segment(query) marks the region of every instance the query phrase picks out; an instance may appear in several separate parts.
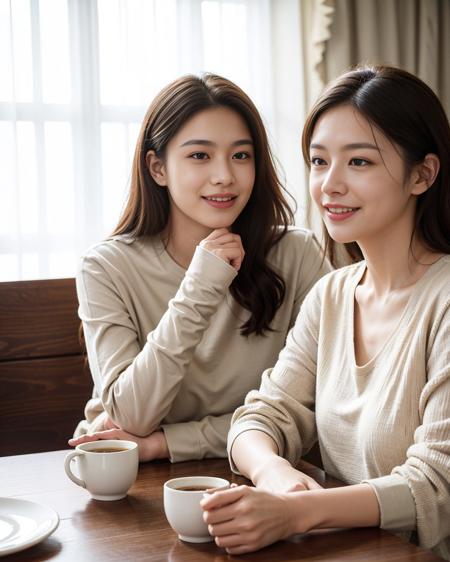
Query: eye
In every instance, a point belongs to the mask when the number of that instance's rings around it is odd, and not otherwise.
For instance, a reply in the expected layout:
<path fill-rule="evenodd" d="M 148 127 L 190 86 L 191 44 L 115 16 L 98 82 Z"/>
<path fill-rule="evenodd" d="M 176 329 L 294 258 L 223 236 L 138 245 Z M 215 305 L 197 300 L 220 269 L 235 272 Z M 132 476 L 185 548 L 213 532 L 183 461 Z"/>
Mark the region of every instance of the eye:
<path fill-rule="evenodd" d="M 350 165 L 357 167 L 363 167 L 369 165 L 370 163 L 369 161 L 363 158 L 352 158 L 349 163 L 350 163 Z"/>
<path fill-rule="evenodd" d="M 191 158 L 195 160 L 204 160 L 208 158 L 208 155 L 204 152 L 196 152 L 189 155 L 189 158 Z"/>
<path fill-rule="evenodd" d="M 252 156 L 247 152 L 238 152 L 233 155 L 233 159 L 240 160 L 245 160 L 250 158 Z"/>
<path fill-rule="evenodd" d="M 321 166 L 326 164 L 325 160 L 319 157 L 315 156 L 314 156 L 310 159 L 312 167 L 313 166 Z"/>

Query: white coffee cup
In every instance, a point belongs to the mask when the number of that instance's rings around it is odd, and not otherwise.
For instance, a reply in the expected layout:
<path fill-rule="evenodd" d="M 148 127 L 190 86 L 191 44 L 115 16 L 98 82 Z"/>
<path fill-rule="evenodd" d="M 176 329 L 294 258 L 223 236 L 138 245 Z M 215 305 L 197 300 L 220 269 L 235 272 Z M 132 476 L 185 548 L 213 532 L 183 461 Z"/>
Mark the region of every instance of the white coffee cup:
<path fill-rule="evenodd" d="M 229 482 L 223 478 L 204 476 L 191 476 L 172 479 L 164 483 L 164 508 L 167 519 L 172 528 L 178 535 L 181 540 L 189 542 L 198 543 L 212 541 L 213 537 L 209 534 L 207 525 L 203 519 L 203 512 L 200 503 L 207 489 L 229 486 Z M 184 490 L 180 488 L 202 488 L 198 490 Z"/>
<path fill-rule="evenodd" d="M 65 459 L 65 470 L 68 477 L 76 484 L 88 490 L 94 499 L 108 501 L 121 499 L 126 496 L 128 491 L 135 481 L 137 476 L 139 460 L 137 444 L 131 441 L 121 440 L 99 440 L 78 445 L 73 452 L 69 453 Z M 77 462 L 79 478 L 71 471 L 71 463 L 75 458 Z"/>

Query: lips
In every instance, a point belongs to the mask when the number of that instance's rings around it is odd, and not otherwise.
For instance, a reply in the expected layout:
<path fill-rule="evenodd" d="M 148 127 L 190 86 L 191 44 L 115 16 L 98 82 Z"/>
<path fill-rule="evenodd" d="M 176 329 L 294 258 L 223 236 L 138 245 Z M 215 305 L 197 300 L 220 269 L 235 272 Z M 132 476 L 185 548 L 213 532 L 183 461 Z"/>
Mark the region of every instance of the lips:
<path fill-rule="evenodd" d="M 357 207 L 351 207 L 347 206 L 330 204 L 330 205 L 325 204 L 323 206 L 326 212 L 326 216 L 333 221 L 342 221 L 347 219 L 353 216 L 361 208 Z"/>
<path fill-rule="evenodd" d="M 237 199 L 237 195 L 228 193 L 223 194 L 214 194 L 201 197 L 208 205 L 218 209 L 226 209 L 232 207 Z"/>
<path fill-rule="evenodd" d="M 213 194 L 215 195 L 203 196 L 201 197 L 206 200 L 209 201 L 226 202 L 235 199 L 237 196 L 233 194 L 223 194 L 217 195 Z"/>

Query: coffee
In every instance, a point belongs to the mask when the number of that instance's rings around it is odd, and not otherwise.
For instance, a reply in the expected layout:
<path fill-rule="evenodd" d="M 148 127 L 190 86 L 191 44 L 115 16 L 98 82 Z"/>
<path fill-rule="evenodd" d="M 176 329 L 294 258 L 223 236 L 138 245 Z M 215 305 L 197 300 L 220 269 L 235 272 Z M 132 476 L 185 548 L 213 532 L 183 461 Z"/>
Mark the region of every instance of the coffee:
<path fill-rule="evenodd" d="M 206 491 L 208 488 L 204 486 L 183 486 L 175 488 L 176 490 L 185 491 Z"/>
<path fill-rule="evenodd" d="M 75 449 L 66 456 L 64 465 L 67 476 L 77 485 L 89 491 L 93 499 L 107 501 L 118 500 L 124 498 L 136 479 L 138 471 L 139 461 L 138 447 L 136 443 L 128 440 L 103 440 L 95 442 L 89 442 L 77 445 Z M 74 474 L 71 468 L 72 460 L 78 464 L 78 474 Z M 195 494 L 183 494 L 187 496 L 195 496 Z"/>
<path fill-rule="evenodd" d="M 110 453 L 127 451 L 129 449 L 125 448 L 105 447 L 103 448 L 98 448 L 89 450 L 89 452 L 100 453 Z"/>

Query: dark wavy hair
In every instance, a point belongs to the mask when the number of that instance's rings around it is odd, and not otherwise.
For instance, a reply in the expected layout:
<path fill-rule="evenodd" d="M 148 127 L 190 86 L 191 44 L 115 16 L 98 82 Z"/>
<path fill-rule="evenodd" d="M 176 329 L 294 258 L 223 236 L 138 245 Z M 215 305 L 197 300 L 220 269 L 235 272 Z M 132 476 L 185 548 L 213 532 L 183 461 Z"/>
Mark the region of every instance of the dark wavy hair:
<path fill-rule="evenodd" d="M 227 107 L 238 113 L 244 120 L 249 128 L 254 145 L 255 163 L 255 181 L 249 201 L 232 226 L 232 231 L 240 235 L 245 251 L 245 259 L 230 288 L 231 294 L 240 305 L 251 313 L 249 318 L 241 327 L 241 334 L 248 335 L 254 333 L 260 335 L 271 329 L 270 325 L 285 296 L 285 281 L 267 262 L 268 252 L 285 234 L 289 224 L 293 224 L 293 213 L 285 197 L 285 191 L 278 178 L 263 122 L 253 102 L 237 85 L 222 77 L 210 73 L 200 76 L 186 75 L 169 84 L 155 98 L 147 111 L 137 142 L 132 169 L 130 190 L 125 208 L 113 235 L 128 234 L 134 237 L 152 236 L 161 233 L 167 225 L 170 212 L 170 203 L 167 189 L 158 185 L 153 179 L 146 164 L 146 154 L 152 149 L 163 161 L 168 143 L 185 123 L 200 111 L 215 107 Z"/>
<path fill-rule="evenodd" d="M 374 126 L 401 149 L 407 178 L 414 165 L 421 162 L 428 153 L 436 154 L 440 162 L 440 170 L 432 186 L 417 198 L 413 236 L 417 234 L 424 243 L 432 250 L 450 254 L 450 128 L 448 118 L 437 96 L 425 83 L 415 76 L 398 68 L 386 66 L 363 66 L 345 73 L 330 84 L 316 102 L 307 117 L 302 136 L 302 148 L 305 161 L 310 168 L 310 145 L 315 126 L 320 116 L 330 109 L 343 104 L 352 106 Z M 362 260 L 362 253 L 356 242 L 344 244 L 352 262 Z M 336 260 L 336 244 L 325 230 L 326 251 L 333 264 Z"/>

